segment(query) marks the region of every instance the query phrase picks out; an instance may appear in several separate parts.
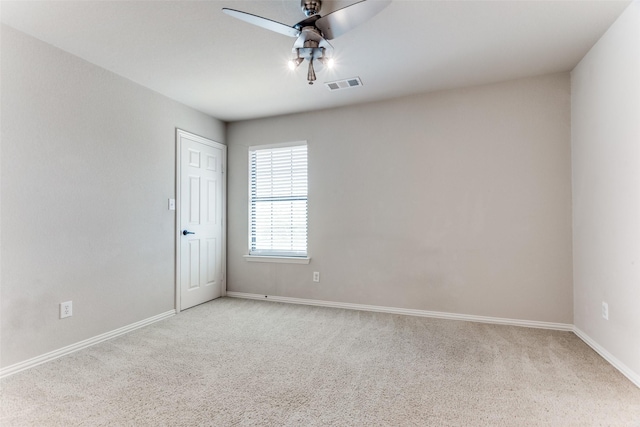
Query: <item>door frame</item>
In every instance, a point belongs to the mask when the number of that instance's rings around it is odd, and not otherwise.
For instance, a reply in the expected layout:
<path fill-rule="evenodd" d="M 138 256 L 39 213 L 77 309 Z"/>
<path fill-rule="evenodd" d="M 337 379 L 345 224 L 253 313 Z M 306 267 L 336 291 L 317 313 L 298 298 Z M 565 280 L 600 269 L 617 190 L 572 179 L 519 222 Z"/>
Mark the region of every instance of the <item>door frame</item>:
<path fill-rule="evenodd" d="M 223 144 L 180 129 L 176 127 L 176 186 L 175 190 L 176 198 L 176 209 L 174 233 L 175 243 L 175 309 L 178 314 L 181 310 L 181 226 L 181 169 L 182 136 L 185 136 L 202 144 L 222 150 L 222 240 L 221 244 L 222 248 L 222 279 L 220 285 L 221 297 L 226 296 L 226 256 L 227 252 L 226 239 L 226 230 L 227 176 L 226 172 L 227 154 L 227 146 Z"/>

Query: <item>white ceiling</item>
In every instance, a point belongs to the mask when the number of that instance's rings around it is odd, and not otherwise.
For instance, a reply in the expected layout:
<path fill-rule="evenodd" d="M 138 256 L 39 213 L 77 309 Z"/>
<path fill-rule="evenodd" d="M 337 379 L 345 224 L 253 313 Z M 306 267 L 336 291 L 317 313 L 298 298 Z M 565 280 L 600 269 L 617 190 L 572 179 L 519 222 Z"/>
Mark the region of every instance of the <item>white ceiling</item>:
<path fill-rule="evenodd" d="M 2 22 L 180 102 L 225 121 L 232 121 L 340 106 L 418 93 L 501 81 L 523 77 L 571 70 L 622 12 L 631 1 L 539 1 L 441 1 L 397 0 L 368 22 L 333 40 L 337 65 L 333 70 L 317 69 L 318 82 L 310 87 L 306 81 L 306 63 L 292 73 L 286 66 L 294 39 L 253 26 L 223 14 L 221 8 L 230 7 L 292 25 L 303 19 L 298 0 L 260 1 L 4 1 L 0 2 Z M 364 87 L 331 92 L 321 83 L 356 76 L 362 79 Z M 357 1 L 325 0 L 321 15 Z"/>

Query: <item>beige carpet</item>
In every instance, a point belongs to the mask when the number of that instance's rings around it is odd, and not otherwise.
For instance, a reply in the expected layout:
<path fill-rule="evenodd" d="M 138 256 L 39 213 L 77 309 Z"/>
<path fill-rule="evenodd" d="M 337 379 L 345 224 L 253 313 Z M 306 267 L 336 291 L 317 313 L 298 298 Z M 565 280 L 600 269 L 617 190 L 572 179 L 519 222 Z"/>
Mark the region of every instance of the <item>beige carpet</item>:
<path fill-rule="evenodd" d="M 571 333 L 266 302 L 224 298 L 193 308 L 169 319 L 2 380 L 1 426 L 245 426 L 249 425 L 286 426 L 640 426 L 640 390 Z"/>

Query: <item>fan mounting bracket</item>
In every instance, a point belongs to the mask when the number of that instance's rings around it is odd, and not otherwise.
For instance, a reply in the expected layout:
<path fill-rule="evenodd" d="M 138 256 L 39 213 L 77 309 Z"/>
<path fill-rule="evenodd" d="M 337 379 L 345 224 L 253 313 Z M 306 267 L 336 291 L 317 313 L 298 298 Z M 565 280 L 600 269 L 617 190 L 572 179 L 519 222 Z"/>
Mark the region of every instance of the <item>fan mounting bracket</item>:
<path fill-rule="evenodd" d="M 310 17 L 316 15 L 320 12 L 322 4 L 322 0 L 301 0 L 301 7 L 303 12 L 305 16 Z"/>

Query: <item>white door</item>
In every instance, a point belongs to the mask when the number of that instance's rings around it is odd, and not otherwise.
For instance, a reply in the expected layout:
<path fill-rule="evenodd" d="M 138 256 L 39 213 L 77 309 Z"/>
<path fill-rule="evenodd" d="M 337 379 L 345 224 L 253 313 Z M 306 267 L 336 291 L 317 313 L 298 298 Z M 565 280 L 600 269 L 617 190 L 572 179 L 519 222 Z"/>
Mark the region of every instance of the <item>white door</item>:
<path fill-rule="evenodd" d="M 224 208 L 226 187 L 223 173 L 226 162 L 226 146 L 204 138 L 179 130 L 177 134 L 178 168 L 178 205 L 179 209 L 177 218 L 178 230 L 177 280 L 178 284 L 176 309 L 183 310 L 224 295 L 226 286 L 224 282 L 225 258 L 225 233 Z"/>

